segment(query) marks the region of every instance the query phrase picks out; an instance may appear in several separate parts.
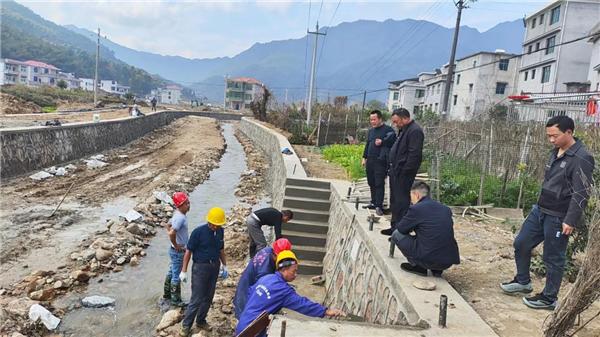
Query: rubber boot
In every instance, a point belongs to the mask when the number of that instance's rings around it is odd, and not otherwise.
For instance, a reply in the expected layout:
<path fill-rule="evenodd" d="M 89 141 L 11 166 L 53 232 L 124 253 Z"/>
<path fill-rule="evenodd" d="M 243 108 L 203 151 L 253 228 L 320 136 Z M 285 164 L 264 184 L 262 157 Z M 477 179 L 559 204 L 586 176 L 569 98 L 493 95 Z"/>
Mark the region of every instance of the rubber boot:
<path fill-rule="evenodd" d="M 163 288 L 163 299 L 168 300 L 172 299 L 171 298 L 171 277 L 166 275 Z"/>
<path fill-rule="evenodd" d="M 171 284 L 171 305 L 175 306 L 176 307 L 184 307 L 188 304 L 184 302 L 183 303 L 181 296 L 181 290 L 180 283 L 175 283 L 177 284 Z"/>

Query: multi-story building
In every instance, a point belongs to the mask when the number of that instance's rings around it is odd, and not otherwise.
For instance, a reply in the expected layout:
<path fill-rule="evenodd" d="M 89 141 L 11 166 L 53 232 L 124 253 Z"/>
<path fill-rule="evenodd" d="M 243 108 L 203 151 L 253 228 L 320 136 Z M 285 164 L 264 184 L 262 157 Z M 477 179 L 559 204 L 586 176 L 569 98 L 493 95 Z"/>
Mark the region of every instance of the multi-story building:
<path fill-rule="evenodd" d="M 16 84 L 29 85 L 29 66 L 25 62 L 9 59 L 0 59 L 0 70 L 2 74 L 0 77 L 0 85 L 11 84 Z"/>
<path fill-rule="evenodd" d="M 588 76 L 588 80 L 590 84 L 590 91 L 600 92 L 600 22 L 598 22 L 591 31 L 589 35 L 594 35 L 587 41 L 592 44 L 592 50 L 589 67 Z"/>
<path fill-rule="evenodd" d="M 174 85 L 168 85 L 164 88 L 155 89 L 151 91 L 151 96 L 156 97 L 158 102 L 164 104 L 179 104 L 181 98 L 182 90 L 180 86 Z"/>
<path fill-rule="evenodd" d="M 40 86 L 42 85 L 55 86 L 58 80 L 58 74 L 60 69 L 50 64 L 38 61 L 31 60 L 23 62 L 30 67 L 29 74 L 29 85 Z"/>
<path fill-rule="evenodd" d="M 508 54 L 500 50 L 493 52 L 480 52 L 458 59 L 455 64 L 454 80 L 449 101 L 450 118 L 464 120 L 486 112 L 494 105 L 505 100 L 508 96 L 517 92 L 516 86 L 518 82 L 517 71 L 519 62 L 519 58 L 512 54 Z"/>
<path fill-rule="evenodd" d="M 76 77 L 75 77 L 73 73 L 67 73 L 59 72 L 58 75 L 58 81 L 64 81 L 67 85 L 67 89 L 71 90 L 80 88 L 80 86 L 81 80 Z"/>
<path fill-rule="evenodd" d="M 101 80 L 100 83 L 99 88 L 104 91 L 112 94 L 123 95 L 127 94 L 129 91 L 130 87 L 119 84 L 117 81 L 111 80 Z"/>
<path fill-rule="evenodd" d="M 19 84 L 31 86 L 39 86 L 43 85 L 56 86 L 60 69 L 52 65 L 37 61 L 30 60 L 26 61 L 20 61 L 9 59 L 0 59 L 0 69 L 2 73 L 0 84 Z"/>
<path fill-rule="evenodd" d="M 528 16 L 525 20 L 526 30 L 523 44 L 523 54 L 519 70 L 519 91 L 525 93 L 546 93 L 587 91 L 589 87 L 587 82 L 590 58 L 593 46 L 584 40 L 562 45 L 561 44 L 587 35 L 600 18 L 600 0 L 557 0 L 538 11 Z"/>
<path fill-rule="evenodd" d="M 435 72 L 423 72 L 419 74 L 419 80 L 425 87 L 425 91 L 422 104 L 421 103 L 420 110 L 422 111 L 426 109 L 436 113 L 442 113 L 443 96 L 448 67 L 445 65 L 442 70 L 436 68 Z"/>
<path fill-rule="evenodd" d="M 94 89 L 94 79 L 86 78 L 80 78 L 80 88 L 86 91 L 93 91 Z"/>
<path fill-rule="evenodd" d="M 387 106 L 389 111 L 399 108 L 405 108 L 414 114 L 418 112 L 419 106 L 423 104 L 423 100 L 425 95 L 425 85 L 419 82 L 419 78 L 411 78 L 402 80 L 389 82 L 388 92 L 389 98 L 388 96 Z"/>
<path fill-rule="evenodd" d="M 250 103 L 256 98 L 263 94 L 264 90 L 264 84 L 254 78 L 242 77 L 237 78 L 227 78 L 226 81 L 225 98 L 224 102 L 225 108 L 236 110 L 246 109 L 250 109 Z"/>

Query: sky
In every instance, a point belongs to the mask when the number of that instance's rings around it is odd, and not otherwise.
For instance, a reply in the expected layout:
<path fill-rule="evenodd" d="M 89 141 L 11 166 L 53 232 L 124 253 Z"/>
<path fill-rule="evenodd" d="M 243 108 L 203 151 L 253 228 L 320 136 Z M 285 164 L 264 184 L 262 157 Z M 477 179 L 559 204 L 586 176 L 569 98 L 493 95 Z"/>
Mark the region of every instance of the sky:
<path fill-rule="evenodd" d="M 452 0 L 346 1 L 342 0 L 304 1 L 186 1 L 182 0 L 164 1 L 117 1 L 17 0 L 44 18 L 61 25 L 69 24 L 95 31 L 99 26 L 102 35 L 117 43 L 138 50 L 167 55 L 177 55 L 189 58 L 206 58 L 234 56 L 249 48 L 255 43 L 300 38 L 306 35 L 307 28 L 313 31 L 318 20 L 320 26 L 335 26 L 342 22 L 350 22 L 363 19 L 381 21 L 389 19 L 401 20 L 407 18 L 428 20 L 446 27 L 453 27 L 456 19 L 456 9 Z M 478 0 L 470 4 L 470 8 L 463 10 L 462 24 L 484 31 L 501 22 L 515 20 L 544 7 L 550 0 Z"/>

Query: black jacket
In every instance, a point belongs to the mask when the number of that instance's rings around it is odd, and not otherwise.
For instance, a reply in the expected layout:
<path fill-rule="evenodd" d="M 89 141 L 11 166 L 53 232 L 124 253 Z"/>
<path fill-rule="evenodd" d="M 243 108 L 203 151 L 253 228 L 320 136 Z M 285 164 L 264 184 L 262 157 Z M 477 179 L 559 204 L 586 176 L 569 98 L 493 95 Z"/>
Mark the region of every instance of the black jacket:
<path fill-rule="evenodd" d="M 396 139 L 396 135 L 394 129 L 388 125 L 383 124 L 376 128 L 372 128 L 369 130 L 363 154 L 363 158 L 368 159 L 376 159 L 381 160 L 387 162 L 389 151 L 393 145 Z M 379 146 L 375 145 L 375 139 L 381 139 L 383 143 Z"/>
<path fill-rule="evenodd" d="M 563 218 L 563 222 L 571 226 L 577 226 L 581 224 L 582 216 L 587 204 L 589 193 L 589 187 L 592 182 L 592 174 L 595 164 L 594 160 L 580 140 L 576 139 L 576 143 L 565 152 L 562 157 L 557 159 L 558 149 L 554 149 L 551 153 L 550 158 L 546 166 L 545 175 L 540 195 L 538 201 L 538 205 L 543 213 Z"/>
<path fill-rule="evenodd" d="M 414 120 L 402 128 L 394 144 L 390 150 L 389 159 L 390 171 L 390 175 L 400 176 L 401 175 L 416 175 L 421 164 L 422 158 L 422 153 L 424 138 L 424 134 L 422 129 Z"/>
<path fill-rule="evenodd" d="M 282 238 L 282 218 L 283 216 L 281 212 L 275 208 L 269 207 L 270 208 L 265 208 L 254 211 L 253 213 L 259 218 L 261 225 L 266 225 L 274 227 L 276 239 Z"/>
<path fill-rule="evenodd" d="M 414 230 L 417 239 L 411 243 L 416 246 L 410 250 L 416 253 L 415 259 L 425 264 L 442 265 L 451 265 L 460 263 L 459 252 L 457 243 L 454 238 L 452 212 L 450 208 L 428 197 L 424 197 L 416 204 L 410 206 L 405 216 L 397 223 L 396 228 L 401 234 L 408 234 Z"/>

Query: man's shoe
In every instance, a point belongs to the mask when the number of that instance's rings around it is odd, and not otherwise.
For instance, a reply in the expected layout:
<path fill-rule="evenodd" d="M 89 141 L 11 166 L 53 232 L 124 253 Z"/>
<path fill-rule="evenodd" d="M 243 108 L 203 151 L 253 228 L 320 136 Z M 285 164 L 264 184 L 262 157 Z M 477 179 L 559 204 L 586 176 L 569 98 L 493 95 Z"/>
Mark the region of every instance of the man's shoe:
<path fill-rule="evenodd" d="M 182 337 L 188 337 L 190 335 L 191 331 L 191 327 L 187 327 L 182 324 L 179 331 L 179 336 Z"/>
<path fill-rule="evenodd" d="M 533 296 L 527 297 L 523 297 L 523 303 L 527 306 L 534 309 L 539 309 L 554 310 L 558 302 L 550 299 L 546 296 L 541 293 Z"/>
<path fill-rule="evenodd" d="M 365 209 L 374 209 L 377 207 L 371 203 L 367 205 L 363 205 L 362 208 Z"/>
<path fill-rule="evenodd" d="M 401 265 L 401 269 L 408 272 L 419 275 L 420 276 L 427 276 L 427 269 L 421 267 L 417 265 L 414 266 L 409 263 L 402 263 Z"/>
<path fill-rule="evenodd" d="M 383 210 L 381 209 L 383 208 L 377 207 L 376 210 L 376 214 L 379 216 L 383 216 L 384 214 Z"/>
<path fill-rule="evenodd" d="M 519 283 L 516 279 L 515 277 L 514 279 L 508 282 L 504 282 L 500 284 L 500 288 L 506 293 L 508 294 L 523 293 L 530 293 L 534 290 L 530 282 L 524 285 Z"/>
<path fill-rule="evenodd" d="M 431 273 L 432 271 L 432 276 L 437 277 L 442 277 L 443 270 L 433 270 L 432 268 Z"/>
<path fill-rule="evenodd" d="M 381 230 L 380 232 L 382 235 L 391 236 L 394 230 L 394 228 L 389 228 L 387 229 Z"/>
<path fill-rule="evenodd" d="M 196 326 L 197 328 L 202 330 L 209 331 L 211 330 L 211 326 L 205 321 L 199 323 L 197 322 L 196 321 Z"/>

